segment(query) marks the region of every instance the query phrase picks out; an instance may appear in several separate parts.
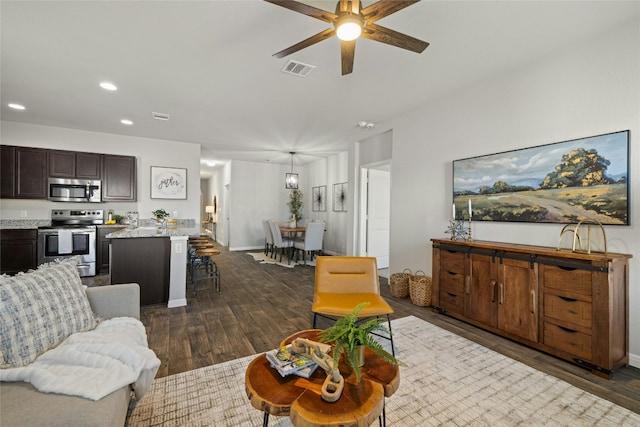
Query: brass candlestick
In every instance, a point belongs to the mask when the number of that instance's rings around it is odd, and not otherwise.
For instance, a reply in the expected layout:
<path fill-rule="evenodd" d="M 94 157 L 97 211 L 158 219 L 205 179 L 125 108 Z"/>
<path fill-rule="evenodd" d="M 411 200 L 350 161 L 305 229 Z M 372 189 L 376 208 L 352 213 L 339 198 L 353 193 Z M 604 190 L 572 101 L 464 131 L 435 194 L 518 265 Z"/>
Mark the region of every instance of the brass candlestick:
<path fill-rule="evenodd" d="M 469 242 L 473 241 L 472 234 L 472 213 L 470 210 L 469 215 L 468 222 L 467 239 L 465 239 Z"/>

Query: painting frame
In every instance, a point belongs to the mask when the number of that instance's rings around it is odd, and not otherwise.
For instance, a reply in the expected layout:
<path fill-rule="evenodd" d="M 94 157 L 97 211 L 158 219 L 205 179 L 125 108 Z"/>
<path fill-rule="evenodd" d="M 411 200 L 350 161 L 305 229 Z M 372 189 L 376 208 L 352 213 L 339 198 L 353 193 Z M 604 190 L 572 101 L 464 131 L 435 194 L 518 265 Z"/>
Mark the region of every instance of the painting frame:
<path fill-rule="evenodd" d="M 491 154 L 456 160 L 452 164 L 453 185 L 453 219 L 468 220 L 470 210 L 474 221 L 518 222 L 571 224 L 583 221 L 608 225 L 630 225 L 630 130 L 609 133 Z"/>
<path fill-rule="evenodd" d="M 347 191 L 348 189 L 346 181 L 342 183 L 337 183 L 333 184 L 333 212 L 347 212 Z"/>
<path fill-rule="evenodd" d="M 187 169 L 183 168 L 154 166 L 150 166 L 150 199 L 168 199 L 183 200 L 187 199 Z"/>
<path fill-rule="evenodd" d="M 312 212 L 322 212 L 326 211 L 326 185 L 312 187 Z"/>

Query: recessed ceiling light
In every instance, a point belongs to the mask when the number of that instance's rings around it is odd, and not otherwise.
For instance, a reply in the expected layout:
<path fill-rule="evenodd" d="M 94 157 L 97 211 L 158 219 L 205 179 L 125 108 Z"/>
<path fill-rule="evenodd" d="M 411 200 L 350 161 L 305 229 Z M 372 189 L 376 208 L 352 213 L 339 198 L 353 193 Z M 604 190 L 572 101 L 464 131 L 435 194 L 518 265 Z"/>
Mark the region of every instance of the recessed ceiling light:
<path fill-rule="evenodd" d="M 100 87 L 106 90 L 111 91 L 116 91 L 117 89 L 117 88 L 113 83 L 107 82 L 102 82 L 101 84 L 100 82 Z"/>
<path fill-rule="evenodd" d="M 25 110 L 26 108 L 26 107 L 20 104 L 14 103 L 9 103 L 8 106 L 9 107 L 16 110 Z"/>
<path fill-rule="evenodd" d="M 120 122 L 125 125 L 133 125 L 133 121 L 132 121 L 128 119 L 122 119 Z"/>

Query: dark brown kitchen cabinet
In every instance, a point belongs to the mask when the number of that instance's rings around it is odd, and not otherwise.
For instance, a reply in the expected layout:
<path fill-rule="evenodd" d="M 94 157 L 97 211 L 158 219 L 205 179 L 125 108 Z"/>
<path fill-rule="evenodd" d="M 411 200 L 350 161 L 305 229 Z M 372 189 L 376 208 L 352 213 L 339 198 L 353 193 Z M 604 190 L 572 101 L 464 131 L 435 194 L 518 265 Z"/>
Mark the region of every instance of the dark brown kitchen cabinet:
<path fill-rule="evenodd" d="M 497 334 L 585 367 L 601 377 L 609 378 L 617 368 L 629 364 L 629 351 L 628 261 L 631 254 L 588 253 L 538 246 L 478 241 L 471 242 L 433 239 L 433 305 L 436 310 Z"/>
<path fill-rule="evenodd" d="M 136 158 L 132 156 L 105 155 L 102 156 L 102 201 L 136 201 Z"/>
<path fill-rule="evenodd" d="M 109 234 L 126 228 L 127 227 L 98 227 L 97 230 L 97 252 L 96 250 L 97 267 L 96 267 L 98 274 L 108 274 L 110 265 L 109 258 L 109 245 L 112 239 L 107 239 L 105 236 Z"/>
<path fill-rule="evenodd" d="M 58 150 L 48 150 L 48 176 L 54 178 L 63 178 L 86 179 L 99 180 L 101 177 L 101 154 Z"/>
<path fill-rule="evenodd" d="M 37 258 L 37 229 L 5 229 L 0 231 L 0 274 L 14 274 L 23 271 L 36 268 Z"/>
<path fill-rule="evenodd" d="M 2 146 L 1 151 L 2 181 L 0 197 L 7 198 L 45 199 L 47 195 L 46 186 L 47 162 L 47 150 L 38 148 L 19 147 L 9 146 Z"/>
<path fill-rule="evenodd" d="M 140 287 L 140 305 L 167 303 L 169 298 L 171 246 L 169 237 L 150 237 L 148 238 L 117 238 L 111 239 L 111 284 L 128 283 L 138 283 Z"/>

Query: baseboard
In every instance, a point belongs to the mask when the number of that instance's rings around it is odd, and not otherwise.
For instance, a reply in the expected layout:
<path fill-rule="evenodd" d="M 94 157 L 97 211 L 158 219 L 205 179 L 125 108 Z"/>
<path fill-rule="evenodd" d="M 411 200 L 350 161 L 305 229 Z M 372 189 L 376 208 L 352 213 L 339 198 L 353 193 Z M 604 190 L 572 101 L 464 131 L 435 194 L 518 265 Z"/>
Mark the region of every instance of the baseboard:
<path fill-rule="evenodd" d="M 179 299 L 169 300 L 167 306 L 169 308 L 173 308 L 178 307 L 187 306 L 187 302 L 186 298 L 181 298 L 183 299 Z"/>
<path fill-rule="evenodd" d="M 258 246 L 250 247 L 252 246 L 248 247 L 229 247 L 229 251 L 238 251 L 257 250 L 264 250 L 264 246 Z"/>
<path fill-rule="evenodd" d="M 630 354 L 629 357 L 629 365 L 638 368 L 640 368 L 640 355 Z"/>

